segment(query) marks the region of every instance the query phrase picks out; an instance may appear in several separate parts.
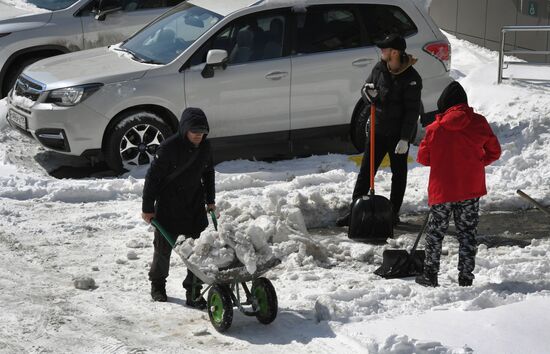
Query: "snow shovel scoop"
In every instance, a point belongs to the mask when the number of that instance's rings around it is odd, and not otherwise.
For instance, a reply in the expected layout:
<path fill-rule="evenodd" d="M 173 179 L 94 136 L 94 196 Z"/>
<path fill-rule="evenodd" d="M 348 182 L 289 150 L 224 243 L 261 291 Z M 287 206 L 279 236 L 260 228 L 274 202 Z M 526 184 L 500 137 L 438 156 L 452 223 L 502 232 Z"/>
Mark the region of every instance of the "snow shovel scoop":
<path fill-rule="evenodd" d="M 516 191 L 518 195 L 519 195 L 531 203 L 540 210 L 550 216 L 550 211 L 545 207 L 541 204 L 533 199 L 528 195 L 519 189 Z"/>
<path fill-rule="evenodd" d="M 375 105 L 371 103 L 370 142 L 370 186 L 369 195 L 358 198 L 353 204 L 348 232 L 348 237 L 353 240 L 369 243 L 383 243 L 389 237 L 393 237 L 393 214 L 391 202 L 383 196 L 375 195 L 374 184 L 375 170 L 374 166 L 375 146 Z"/>
<path fill-rule="evenodd" d="M 425 250 L 416 250 L 419 241 L 426 228 L 429 218 L 429 212 L 425 219 L 421 229 L 409 254 L 406 250 L 385 250 L 383 253 L 383 261 L 381 266 L 374 271 L 375 274 L 387 279 L 409 277 L 418 275 L 422 273 L 425 256 Z"/>

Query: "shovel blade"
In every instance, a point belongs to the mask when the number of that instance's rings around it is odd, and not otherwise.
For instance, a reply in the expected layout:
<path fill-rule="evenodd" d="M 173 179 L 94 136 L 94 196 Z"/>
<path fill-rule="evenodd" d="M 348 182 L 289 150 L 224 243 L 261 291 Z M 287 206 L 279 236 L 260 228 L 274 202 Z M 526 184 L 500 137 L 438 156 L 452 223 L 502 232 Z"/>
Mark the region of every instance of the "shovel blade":
<path fill-rule="evenodd" d="M 393 215 L 391 203 L 388 199 L 382 196 L 374 195 L 369 195 L 366 199 L 360 198 L 355 201 L 351 212 L 350 225 L 348 231 L 348 237 L 353 240 L 370 243 L 384 243 L 388 237 L 393 237 Z"/>
<path fill-rule="evenodd" d="M 385 250 L 383 254 L 383 263 L 374 273 L 386 279 L 399 278 L 404 278 L 418 275 L 423 272 L 423 268 L 425 256 L 425 250 L 416 250 L 413 255 L 404 250 Z"/>

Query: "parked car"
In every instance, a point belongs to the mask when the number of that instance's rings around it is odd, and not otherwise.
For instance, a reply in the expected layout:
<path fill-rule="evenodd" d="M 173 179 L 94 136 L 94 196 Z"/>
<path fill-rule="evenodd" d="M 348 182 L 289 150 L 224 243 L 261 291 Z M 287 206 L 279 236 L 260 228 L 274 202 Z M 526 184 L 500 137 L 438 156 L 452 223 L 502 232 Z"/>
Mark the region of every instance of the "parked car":
<path fill-rule="evenodd" d="M 182 111 L 187 107 L 201 107 L 208 116 L 211 130 L 210 134 L 217 159 L 263 157 L 275 154 L 300 154 L 349 151 L 355 148 L 363 150 L 365 137 L 365 123 L 356 118 L 364 105 L 360 98 L 360 88 L 381 55 L 373 42 L 389 33 L 398 32 L 406 37 L 409 52 L 420 59 L 415 66 L 423 78 L 422 110 L 435 110 L 437 98 L 449 82 L 450 44 L 425 11 L 410 0 L 350 0 L 346 3 L 334 0 L 312 0 L 292 6 L 287 2 L 247 0 L 190 0 L 172 9 L 123 42 L 109 47 L 73 53 L 41 61 L 24 70 L 8 100 L 8 120 L 12 126 L 31 135 L 47 148 L 68 154 L 104 158 L 110 167 L 118 171 L 149 163 L 161 141 L 175 131 Z"/>
<path fill-rule="evenodd" d="M 120 42 L 133 34 L 171 7 L 183 0 L 22 0 L 16 1 L 0 0 L 0 98 L 5 97 L 24 68 L 37 61 L 55 55 L 104 46 Z"/>

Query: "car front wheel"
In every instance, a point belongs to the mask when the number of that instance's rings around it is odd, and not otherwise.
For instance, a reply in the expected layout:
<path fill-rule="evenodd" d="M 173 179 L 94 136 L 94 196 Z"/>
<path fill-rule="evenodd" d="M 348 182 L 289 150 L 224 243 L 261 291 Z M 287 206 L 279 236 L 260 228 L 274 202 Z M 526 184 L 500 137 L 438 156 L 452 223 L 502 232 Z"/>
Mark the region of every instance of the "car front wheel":
<path fill-rule="evenodd" d="M 155 113 L 147 111 L 133 111 L 125 114 L 114 127 L 106 140 L 104 151 L 106 163 L 112 169 L 117 172 L 130 171 L 137 167 L 150 164 L 153 160 L 157 149 L 161 143 L 163 141 L 173 133 L 170 127 Z"/>

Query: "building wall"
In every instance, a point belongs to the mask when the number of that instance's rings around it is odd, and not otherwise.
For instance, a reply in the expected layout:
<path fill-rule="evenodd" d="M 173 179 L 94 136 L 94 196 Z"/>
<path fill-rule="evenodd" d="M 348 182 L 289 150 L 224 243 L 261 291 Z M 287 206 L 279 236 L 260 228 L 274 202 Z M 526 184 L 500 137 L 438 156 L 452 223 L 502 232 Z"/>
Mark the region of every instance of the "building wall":
<path fill-rule="evenodd" d="M 500 42 L 501 27 L 513 25 L 550 25 L 550 0 L 432 0 L 429 9 L 429 13 L 441 29 L 458 37 L 488 48 L 492 50 L 499 50 Z M 550 50 L 550 32 L 521 32 L 513 33 L 507 32 L 506 37 L 506 49 Z M 540 62 L 544 61 L 550 62 L 550 55 L 519 55 L 517 56 L 529 61 Z"/>

